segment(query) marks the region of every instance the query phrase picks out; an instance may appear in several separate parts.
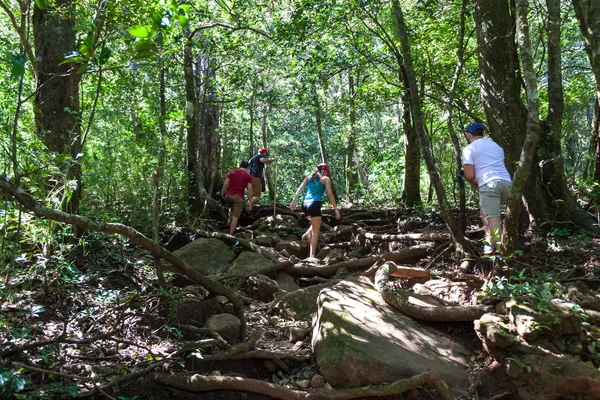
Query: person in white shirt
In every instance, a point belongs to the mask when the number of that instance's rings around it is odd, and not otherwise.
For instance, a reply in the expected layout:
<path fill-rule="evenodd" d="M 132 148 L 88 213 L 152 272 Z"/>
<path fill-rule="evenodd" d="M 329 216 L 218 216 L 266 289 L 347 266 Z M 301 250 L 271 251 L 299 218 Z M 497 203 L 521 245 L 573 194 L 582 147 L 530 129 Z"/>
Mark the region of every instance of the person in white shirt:
<path fill-rule="evenodd" d="M 511 177 L 504 163 L 504 151 L 498 144 L 483 137 L 484 133 L 484 128 L 482 124 L 474 122 L 465 127 L 465 136 L 469 145 L 463 149 L 462 158 L 465 179 L 469 181 L 470 185 L 479 192 L 481 209 L 481 217 L 487 242 L 484 246 L 484 254 L 492 254 L 501 245 L 498 241 L 501 236 L 501 218 L 500 207 L 508 200 L 512 184 Z"/>

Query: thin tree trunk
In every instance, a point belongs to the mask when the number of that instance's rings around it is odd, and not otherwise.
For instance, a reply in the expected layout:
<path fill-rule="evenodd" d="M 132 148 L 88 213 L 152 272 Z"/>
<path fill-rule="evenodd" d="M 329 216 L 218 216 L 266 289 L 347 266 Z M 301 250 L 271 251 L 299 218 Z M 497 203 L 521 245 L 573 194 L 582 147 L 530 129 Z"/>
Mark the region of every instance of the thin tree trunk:
<path fill-rule="evenodd" d="M 199 82 L 198 94 L 199 104 L 199 112 L 198 116 L 200 135 L 199 155 L 200 169 L 200 174 L 204 189 L 209 196 L 216 192 L 216 182 L 221 181 L 220 154 L 220 138 L 217 132 L 219 121 L 219 109 L 214 87 L 216 78 L 216 74 L 213 64 L 212 58 L 207 54 L 203 54 L 197 58 L 196 82 Z M 205 204 L 205 194 L 202 198 L 202 203 Z"/>
<path fill-rule="evenodd" d="M 316 83 L 313 86 L 313 103 L 315 114 L 315 119 L 317 130 L 318 139 L 321 156 L 321 161 L 327 164 L 327 158 L 326 154 L 322 128 L 322 112 L 318 93 Z"/>
<path fill-rule="evenodd" d="M 591 137 L 592 149 L 595 149 L 594 153 L 595 157 L 594 170 L 594 182 L 600 183 L 600 98 L 596 97 L 594 108 L 594 114 L 591 131 Z"/>
<path fill-rule="evenodd" d="M 404 66 L 401 66 L 402 74 L 402 78 L 406 89 L 402 96 L 403 109 L 402 112 L 402 124 L 404 133 L 405 153 L 404 187 L 403 192 L 404 202 L 409 208 L 421 203 L 420 185 L 421 163 L 421 151 L 418 140 L 416 131 L 411 116 L 411 111 L 410 90 Z"/>
<path fill-rule="evenodd" d="M 349 117 L 350 130 L 347 138 L 346 147 L 345 172 L 346 190 L 346 200 L 348 203 L 352 203 L 352 194 L 358 181 L 358 176 L 357 172 L 358 166 L 354 163 L 356 147 L 356 116 L 355 101 L 356 91 L 355 87 L 354 76 L 351 69 L 348 74 L 348 76 L 349 108 L 350 106 Z"/>
<path fill-rule="evenodd" d="M 184 70 L 186 101 L 186 108 L 185 112 L 187 133 L 186 141 L 187 149 L 187 166 L 186 171 L 188 175 L 188 204 L 192 215 L 200 215 L 203 209 L 201 201 L 200 187 L 202 186 L 200 174 L 199 155 L 199 130 L 197 126 L 197 102 L 195 85 L 194 62 L 192 50 L 193 42 L 189 28 L 184 29 L 184 38 L 185 42 L 184 51 Z"/>
<path fill-rule="evenodd" d="M 427 167 L 431 182 L 435 190 L 440 207 L 441 212 L 444 218 L 459 252 L 466 253 L 473 250 L 466 240 L 459 226 L 452 213 L 452 210 L 447 200 L 440 176 L 439 177 L 424 128 L 417 82 L 413 68 L 412 59 L 405 22 L 401 7 L 398 0 L 393 0 L 392 3 L 401 44 L 402 54 L 404 60 L 404 64 L 409 85 L 411 104 L 411 111 L 418 139 L 425 162 Z"/>
<path fill-rule="evenodd" d="M 458 45 L 456 53 L 457 59 L 457 63 L 451 87 L 446 100 L 446 121 L 453 145 L 455 155 L 456 167 L 456 180 L 459 186 L 459 207 L 460 211 L 459 222 L 460 230 L 464 233 L 466 226 L 466 195 L 464 179 L 461 174 L 462 166 L 462 154 L 459 143 L 459 140 L 454 129 L 453 120 L 453 114 L 454 108 L 453 104 L 457 88 L 462 72 L 464 65 L 464 53 L 465 45 L 464 41 L 465 33 L 465 13 L 467 0 L 462 0 L 459 25 L 458 40 Z"/>
<path fill-rule="evenodd" d="M 528 119 L 527 128 L 527 136 L 523 148 L 519 164 L 515 173 L 507 209 L 505 221 L 505 228 L 502 235 L 502 255 L 513 255 L 517 236 L 519 215 L 521 208 L 521 196 L 530 171 L 541 129 L 539 122 L 539 95 L 530 43 L 529 26 L 527 18 L 528 10 L 528 0 L 516 0 L 516 12 L 517 34 L 524 74 L 526 87 Z"/>
<path fill-rule="evenodd" d="M 269 143 L 268 136 L 268 114 L 269 110 L 267 104 L 263 104 L 261 108 L 261 130 L 263 146 L 267 148 L 269 147 L 268 144 Z M 275 200 L 275 187 L 274 187 L 272 170 L 269 164 L 265 164 L 265 168 L 264 173 L 266 181 L 267 186 L 269 191 L 269 197 L 271 200 Z M 273 152 L 274 148 L 269 151 Z"/>

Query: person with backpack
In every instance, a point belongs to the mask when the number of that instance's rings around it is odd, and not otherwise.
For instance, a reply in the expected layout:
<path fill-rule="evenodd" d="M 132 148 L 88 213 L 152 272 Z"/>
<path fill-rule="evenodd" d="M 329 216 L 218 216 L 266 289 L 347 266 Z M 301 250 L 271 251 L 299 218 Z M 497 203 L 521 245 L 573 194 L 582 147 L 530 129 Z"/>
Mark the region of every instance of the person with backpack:
<path fill-rule="evenodd" d="M 334 209 L 336 219 L 340 219 L 341 216 L 336 204 L 335 198 L 333 194 L 329 167 L 325 162 L 317 165 L 316 171 L 312 174 L 307 176 L 298 188 L 290 205 L 290 210 L 294 211 L 299 194 L 306 188 L 306 193 L 302 205 L 302 210 L 311 224 L 307 231 L 302 236 L 302 240 L 310 242 L 310 257 L 315 258 L 321 225 L 322 215 L 321 209 L 322 205 L 322 198 L 326 190 L 329 199 Z"/>
<path fill-rule="evenodd" d="M 499 244 L 497 239 L 501 237 L 502 225 L 500 208 L 508 199 L 512 185 L 511 177 L 505 165 L 503 149 L 496 143 L 483 137 L 484 133 L 484 128 L 482 124 L 474 122 L 465 127 L 465 136 L 469 145 L 463 149 L 462 157 L 464 176 L 473 188 L 479 191 L 481 209 L 480 214 L 485 233 L 485 241 L 483 251 L 486 255 L 493 254 Z"/>
<path fill-rule="evenodd" d="M 249 164 L 247 161 L 241 161 L 238 169 L 233 170 L 228 173 L 225 181 L 221 190 L 221 196 L 223 196 L 230 207 L 229 215 L 230 225 L 229 234 L 234 235 L 244 204 L 244 193 L 246 189 L 248 193 L 248 198 L 247 209 L 250 209 L 250 202 L 253 194 L 252 177 L 248 172 Z"/>
<path fill-rule="evenodd" d="M 251 158 L 249 161 L 250 166 L 248 172 L 252 176 L 253 196 L 250 202 L 250 206 L 249 210 L 251 210 L 260 199 L 265 186 L 264 176 L 263 175 L 265 164 L 269 164 L 278 160 L 278 158 L 269 158 L 268 149 L 262 146 L 258 151 L 258 154 Z"/>

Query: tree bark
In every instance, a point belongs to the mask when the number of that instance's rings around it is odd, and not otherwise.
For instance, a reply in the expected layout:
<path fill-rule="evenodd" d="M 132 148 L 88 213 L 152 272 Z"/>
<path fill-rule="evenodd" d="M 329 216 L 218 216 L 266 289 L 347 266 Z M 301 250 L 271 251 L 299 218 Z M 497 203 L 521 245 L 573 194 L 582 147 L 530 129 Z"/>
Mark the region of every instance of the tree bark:
<path fill-rule="evenodd" d="M 33 21 L 34 43 L 37 69 L 36 73 L 35 118 L 35 131 L 50 151 L 72 157 L 68 161 L 60 166 L 65 175 L 63 184 L 65 192 L 62 208 L 71 213 L 78 213 L 81 194 L 81 168 L 77 159 L 82 149 L 79 98 L 79 85 L 82 75 L 76 72 L 77 66 L 72 64 L 61 64 L 66 53 L 75 49 L 75 16 L 75 2 L 71 0 L 57 0 L 54 5 L 43 10 L 34 5 Z M 76 185 L 70 186 L 68 181 L 74 181 Z"/>

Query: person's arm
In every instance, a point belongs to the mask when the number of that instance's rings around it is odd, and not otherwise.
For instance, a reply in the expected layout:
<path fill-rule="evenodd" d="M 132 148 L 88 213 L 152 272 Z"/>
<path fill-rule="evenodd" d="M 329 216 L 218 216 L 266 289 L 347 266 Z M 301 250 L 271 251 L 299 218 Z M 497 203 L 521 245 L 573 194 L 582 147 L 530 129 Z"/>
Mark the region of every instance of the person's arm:
<path fill-rule="evenodd" d="M 221 190 L 221 196 L 223 196 L 224 197 L 228 188 L 230 181 L 229 177 L 227 177 L 225 181 Z"/>
<path fill-rule="evenodd" d="M 475 182 L 475 178 L 474 165 L 472 164 L 465 164 L 463 165 L 464 171 L 464 176 L 465 178 L 474 189 L 477 189 L 477 183 Z"/>
<path fill-rule="evenodd" d="M 339 210 L 336 204 L 334 195 L 333 195 L 331 179 L 328 177 L 322 177 L 321 179 L 324 184 L 325 184 L 328 196 L 330 202 L 333 206 L 335 214 L 336 219 L 340 219 L 341 217 Z"/>
<path fill-rule="evenodd" d="M 263 157 L 265 158 L 261 158 L 260 161 L 265 164 L 268 164 L 273 162 L 278 161 L 279 158 L 271 158 Z"/>
<path fill-rule="evenodd" d="M 308 179 L 308 177 L 306 177 L 298 188 L 290 205 L 290 210 L 293 212 L 296 206 L 296 201 L 299 195 L 305 187 L 307 183 Z"/>
<path fill-rule="evenodd" d="M 247 191 L 248 195 L 247 208 L 249 211 L 251 208 L 251 200 L 253 196 L 253 189 L 251 181 L 247 184 Z"/>

